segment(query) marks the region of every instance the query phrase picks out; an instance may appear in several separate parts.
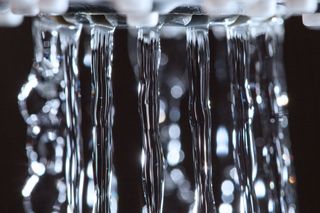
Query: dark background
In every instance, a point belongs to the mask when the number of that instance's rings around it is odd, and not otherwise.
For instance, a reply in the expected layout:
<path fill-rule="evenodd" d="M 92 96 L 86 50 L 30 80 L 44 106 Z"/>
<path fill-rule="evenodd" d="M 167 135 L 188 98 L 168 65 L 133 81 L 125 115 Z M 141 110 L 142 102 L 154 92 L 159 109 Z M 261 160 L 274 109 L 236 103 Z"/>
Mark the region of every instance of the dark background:
<path fill-rule="evenodd" d="M 291 138 L 298 184 L 298 194 L 300 211 L 306 213 L 319 211 L 320 174 L 319 169 L 320 157 L 319 145 L 320 141 L 320 107 L 319 103 L 320 99 L 320 31 L 315 31 L 307 29 L 303 26 L 300 17 L 295 17 L 286 21 L 286 32 L 284 48 L 284 60 L 287 73 L 287 80 L 289 97 L 290 101 L 289 108 L 289 121 Z M 25 125 L 19 113 L 16 97 L 21 86 L 26 79 L 31 65 L 33 52 L 32 48 L 31 25 L 31 20 L 27 19 L 22 26 L 15 28 L 0 28 L 0 194 L 0 212 L 18 212 L 22 211 L 20 192 L 22 184 L 23 184 L 27 173 L 26 169 L 25 144 Z"/>

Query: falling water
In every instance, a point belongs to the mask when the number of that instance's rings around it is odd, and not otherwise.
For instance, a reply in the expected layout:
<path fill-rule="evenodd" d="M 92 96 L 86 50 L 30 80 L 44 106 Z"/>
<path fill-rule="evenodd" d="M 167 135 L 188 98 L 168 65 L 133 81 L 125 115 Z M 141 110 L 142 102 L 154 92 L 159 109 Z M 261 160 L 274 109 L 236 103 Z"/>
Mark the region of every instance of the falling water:
<path fill-rule="evenodd" d="M 190 116 L 189 120 L 193 139 L 193 154 L 195 181 L 195 201 L 194 212 L 216 212 L 212 184 L 212 172 L 211 139 L 211 127 L 212 125 L 209 98 L 209 85 L 210 65 L 209 60 L 210 58 L 208 30 L 207 28 L 197 28 L 191 27 L 187 29 L 187 52 L 188 56 L 189 86 L 190 95 L 189 106 L 189 110 Z"/>
<path fill-rule="evenodd" d="M 282 48 L 284 32 L 283 25 L 283 20 L 280 18 L 274 18 L 270 23 L 270 30 L 267 35 L 266 44 L 269 54 L 272 59 L 272 67 L 270 75 L 271 76 L 269 88 L 269 94 L 271 101 L 272 114 L 273 116 L 270 120 L 272 125 L 273 139 L 275 150 L 277 170 L 279 179 L 276 181 L 279 185 L 279 194 L 281 209 L 282 212 L 297 212 L 296 199 L 296 189 L 295 191 L 296 178 L 292 160 L 291 145 L 288 127 L 288 119 L 286 107 L 289 101 L 286 89 L 286 82 L 282 58 Z"/>
<path fill-rule="evenodd" d="M 160 56 L 161 52 L 160 47 L 160 41 L 158 29 L 152 29 L 140 28 L 138 32 L 137 50 L 139 70 L 139 110 L 143 133 L 142 167 L 143 173 L 142 171 L 144 194 L 146 204 L 147 212 L 152 213 L 162 212 L 163 202 L 164 178 L 163 169 L 164 171 L 164 158 L 162 148 L 159 139 L 159 90 L 158 73 L 160 61 Z"/>
<path fill-rule="evenodd" d="M 43 17 L 34 20 L 33 25 L 33 35 L 35 46 L 35 60 L 28 78 L 28 82 L 22 87 L 18 97 L 19 108 L 23 117 L 28 125 L 28 140 L 26 145 L 27 155 L 29 163 L 29 177 L 22 191 L 24 198 L 25 209 L 28 213 L 35 211 L 43 204 L 36 194 L 46 197 L 49 194 L 53 196 L 45 201 L 46 211 L 58 211 L 62 209 L 65 202 L 65 186 L 63 170 L 64 129 L 64 118 L 62 107 L 64 100 L 63 96 L 61 96 L 62 88 L 61 84 L 63 77 L 59 60 L 60 56 L 58 41 L 57 25 L 49 19 Z M 45 188 L 40 186 L 45 182 L 49 185 Z"/>
<path fill-rule="evenodd" d="M 254 114 L 254 109 L 251 91 L 249 86 L 249 72 L 250 70 L 249 65 L 250 61 L 249 50 L 249 33 L 248 26 L 244 24 L 227 27 L 227 36 L 231 81 L 231 107 L 234 123 L 234 127 L 232 139 L 233 140 L 235 164 L 236 165 L 241 193 L 240 198 L 240 210 L 246 212 L 260 212 L 253 185 L 257 172 L 257 167 L 256 150 L 253 138 L 252 122 Z"/>
<path fill-rule="evenodd" d="M 66 158 L 65 166 L 67 190 L 68 207 L 68 211 L 75 212 L 82 212 L 82 191 L 84 174 L 83 173 L 83 165 L 82 146 L 81 123 L 80 83 L 77 65 L 77 57 L 79 41 L 82 25 L 62 25 L 59 30 L 61 42 L 61 46 L 63 57 L 65 89 L 66 105 L 66 123 L 67 127 L 66 146 Z"/>
<path fill-rule="evenodd" d="M 94 206 L 94 212 L 100 213 L 111 212 L 111 182 L 113 161 L 112 160 L 112 132 L 113 116 L 112 109 L 113 105 L 112 84 L 111 77 L 112 73 L 113 41 L 113 37 L 114 29 L 100 26 L 92 26 L 91 33 L 92 65 L 92 87 L 93 98 L 92 109 L 93 127 L 92 131 L 93 143 L 93 164 L 96 198 Z"/>

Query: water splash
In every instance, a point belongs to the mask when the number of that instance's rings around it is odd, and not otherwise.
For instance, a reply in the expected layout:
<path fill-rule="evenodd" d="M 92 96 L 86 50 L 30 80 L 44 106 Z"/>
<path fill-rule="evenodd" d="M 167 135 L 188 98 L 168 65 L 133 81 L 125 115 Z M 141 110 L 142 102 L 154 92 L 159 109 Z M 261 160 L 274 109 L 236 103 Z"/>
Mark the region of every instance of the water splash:
<path fill-rule="evenodd" d="M 187 30 L 187 52 L 188 56 L 189 86 L 190 95 L 189 106 L 189 118 L 193 141 L 193 153 L 195 182 L 195 201 L 194 212 L 216 212 L 212 186 L 212 172 L 211 139 L 211 128 L 212 124 L 209 100 L 209 85 L 210 65 L 209 61 L 210 57 L 209 39 L 208 34 L 208 29 L 190 27 Z"/>
<path fill-rule="evenodd" d="M 140 28 L 138 32 L 138 39 L 137 43 L 139 74 L 139 110 L 143 133 L 142 167 L 143 171 L 142 175 L 143 179 L 144 194 L 147 211 L 151 213 L 162 212 L 163 204 L 164 178 L 163 169 L 164 171 L 164 158 L 160 140 L 159 139 L 159 90 L 158 73 L 160 61 L 160 56 L 161 52 L 160 47 L 160 41 L 158 29 L 152 29 Z"/>
<path fill-rule="evenodd" d="M 227 33 L 228 51 L 231 80 L 231 107 L 234 124 L 233 136 L 234 156 L 239 180 L 240 190 L 240 210 L 246 212 L 260 212 L 253 185 L 257 172 L 257 168 L 256 149 L 253 137 L 252 123 L 254 114 L 254 107 L 249 82 L 250 61 L 249 44 L 249 40 L 250 36 L 247 24 L 241 24 L 227 27 Z"/>
<path fill-rule="evenodd" d="M 75 212 L 82 212 L 82 195 L 84 174 L 83 169 L 82 143 L 81 124 L 81 117 L 80 86 L 79 73 L 77 65 L 78 48 L 80 35 L 82 27 L 81 25 L 62 25 L 59 30 L 62 54 L 65 87 L 66 107 L 66 121 L 67 129 L 66 144 L 65 169 L 67 189 L 68 211 Z"/>
<path fill-rule="evenodd" d="M 95 185 L 96 199 L 94 206 L 94 212 L 111 212 L 111 182 L 113 161 L 112 158 L 112 134 L 113 114 L 112 110 L 113 106 L 112 83 L 111 79 L 112 71 L 113 43 L 113 37 L 114 29 L 112 28 L 97 26 L 92 26 L 91 33 L 92 65 L 92 86 L 93 98 L 92 109 L 93 127 L 92 131 L 93 143 L 93 168 Z"/>

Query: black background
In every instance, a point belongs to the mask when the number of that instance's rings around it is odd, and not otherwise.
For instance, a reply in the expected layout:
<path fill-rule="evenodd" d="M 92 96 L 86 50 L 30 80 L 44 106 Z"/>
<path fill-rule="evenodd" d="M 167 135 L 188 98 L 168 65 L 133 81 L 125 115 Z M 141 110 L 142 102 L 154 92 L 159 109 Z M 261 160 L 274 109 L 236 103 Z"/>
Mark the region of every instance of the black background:
<path fill-rule="evenodd" d="M 319 211 L 320 175 L 319 169 L 320 157 L 319 142 L 320 144 L 320 104 L 320 31 L 315 31 L 307 29 L 302 25 L 300 16 L 286 20 L 286 33 L 284 47 L 284 58 L 287 75 L 288 92 L 290 101 L 289 108 L 289 121 L 291 138 L 298 184 L 298 192 L 300 211 L 306 213 Z M 15 28 L 0 28 L 0 213 L 13 212 L 21 212 L 22 210 L 20 191 L 26 175 L 25 138 L 25 125 L 19 113 L 16 98 L 21 86 L 26 79 L 31 66 L 33 56 L 31 30 L 31 20 L 27 19 L 22 26 Z"/>

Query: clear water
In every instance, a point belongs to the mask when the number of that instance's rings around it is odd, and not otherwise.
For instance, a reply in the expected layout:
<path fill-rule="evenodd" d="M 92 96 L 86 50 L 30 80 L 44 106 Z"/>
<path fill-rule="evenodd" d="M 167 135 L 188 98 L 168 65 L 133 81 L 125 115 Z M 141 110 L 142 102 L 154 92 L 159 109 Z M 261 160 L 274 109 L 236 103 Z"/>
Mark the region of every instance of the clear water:
<path fill-rule="evenodd" d="M 111 190 L 113 162 L 112 154 L 113 144 L 112 136 L 113 114 L 113 106 L 112 83 L 111 79 L 112 73 L 113 41 L 113 35 L 114 29 L 106 27 L 97 26 L 93 25 L 91 28 L 91 40 L 92 60 L 92 64 L 91 68 L 92 72 L 92 112 L 93 126 L 92 130 L 93 150 L 93 169 L 95 185 L 96 200 L 94 206 L 94 212 L 111 212 Z"/>
<path fill-rule="evenodd" d="M 138 30 L 137 47 L 137 52 L 139 71 L 139 110 L 142 127 L 143 144 L 141 160 L 142 168 L 142 177 L 145 201 L 147 212 L 162 212 L 163 206 L 164 178 L 164 158 L 161 143 L 159 139 L 159 82 L 158 80 L 161 50 L 160 47 L 160 39 L 158 29 L 148 29 L 142 28 Z"/>
<path fill-rule="evenodd" d="M 212 123 L 209 98 L 210 60 L 210 53 L 208 32 L 208 28 L 201 28 L 191 27 L 187 29 L 187 45 L 189 81 L 189 120 L 192 134 L 193 152 L 193 161 L 195 180 L 195 195 L 194 212 L 216 212 L 212 186 L 212 167 L 211 144 L 211 129 Z"/>
<path fill-rule="evenodd" d="M 27 149 L 30 172 L 23 192 L 27 212 L 38 211 L 37 196 L 46 194 L 45 180 L 49 178 L 54 192 L 49 194 L 44 205 L 46 212 L 116 212 L 121 209 L 144 212 L 297 212 L 295 178 L 290 147 L 286 106 L 288 102 L 282 58 L 283 21 L 279 18 L 261 21 L 238 18 L 236 22 L 220 21 L 218 26 L 208 24 L 209 18 L 204 16 L 172 15 L 167 17 L 171 26 L 130 28 L 116 28 L 118 18 L 113 15 L 108 16 L 79 14 L 75 19 L 54 19 L 39 18 L 34 21 L 35 61 L 29 76 L 18 97 L 21 112 L 28 125 L 28 138 Z M 124 171 L 134 169 L 125 167 L 136 163 L 139 182 L 128 185 L 126 177 L 133 175 Z M 121 163 L 121 153 L 117 152 L 118 143 L 125 147 L 134 147 L 141 151 L 131 152 Z M 131 134 L 135 128 L 139 137 L 122 142 L 119 135 Z M 134 209 L 122 199 L 132 196 L 137 204 Z M 133 87 L 129 94 L 119 93 L 115 88 Z M 118 43 L 122 35 L 129 35 L 128 43 Z M 136 107 L 138 115 L 134 121 L 129 113 Z M 121 107 L 120 101 L 130 100 L 132 105 Z M 128 44 L 128 55 L 118 52 Z M 124 85 L 125 80 L 131 75 L 132 84 Z M 114 129 L 120 123 L 128 129 Z M 120 112 L 125 115 L 125 119 L 118 120 Z M 131 196 L 134 186 L 139 189 Z"/>

